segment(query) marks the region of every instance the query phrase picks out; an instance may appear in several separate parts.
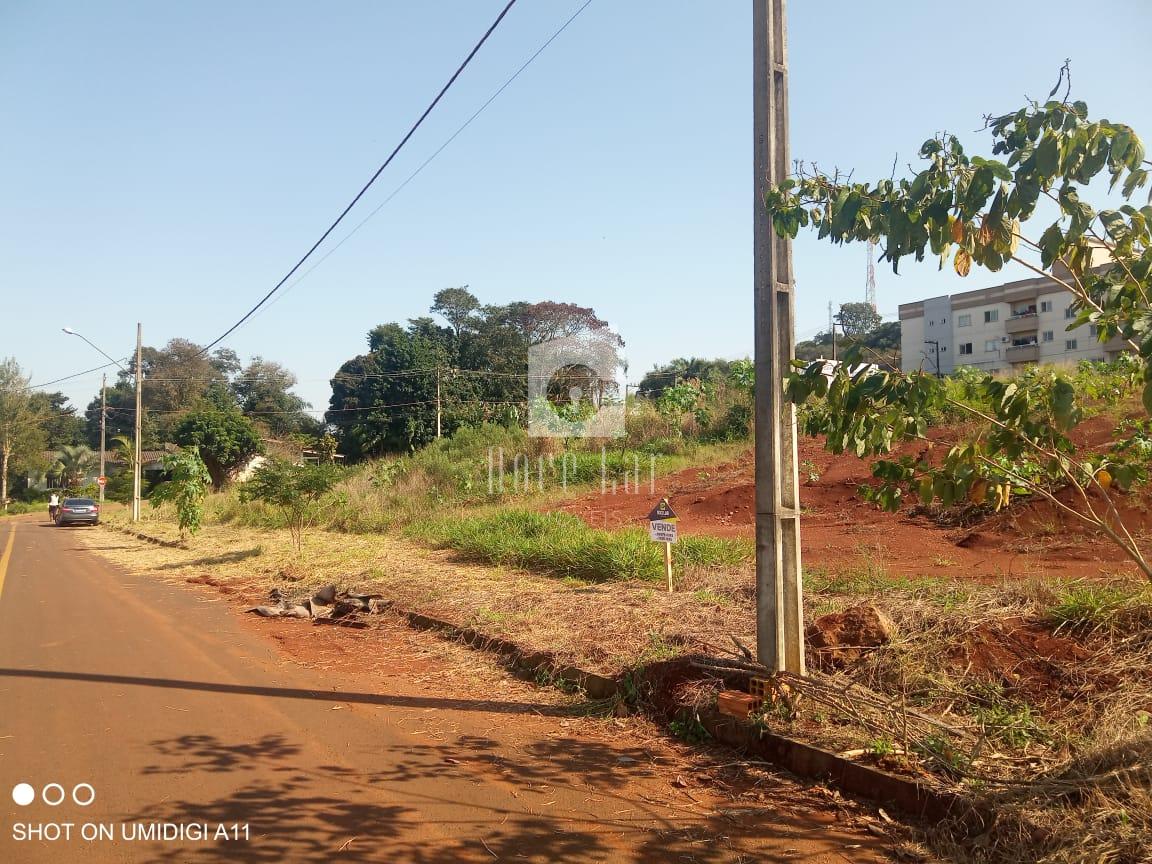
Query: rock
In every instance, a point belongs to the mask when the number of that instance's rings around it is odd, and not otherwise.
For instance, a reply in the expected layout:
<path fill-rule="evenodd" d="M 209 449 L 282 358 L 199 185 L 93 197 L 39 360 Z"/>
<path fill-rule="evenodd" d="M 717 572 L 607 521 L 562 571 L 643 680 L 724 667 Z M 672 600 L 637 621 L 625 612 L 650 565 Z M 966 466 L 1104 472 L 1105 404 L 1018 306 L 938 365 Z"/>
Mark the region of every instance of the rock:
<path fill-rule="evenodd" d="M 361 611 L 365 611 L 365 607 L 361 605 L 361 601 L 343 599 L 339 599 L 335 603 L 330 614 L 330 618 L 339 618 L 355 614 Z"/>
<path fill-rule="evenodd" d="M 244 611 L 257 614 L 263 617 L 281 617 L 284 611 L 281 607 L 263 606 L 254 606 Z"/>
<path fill-rule="evenodd" d="M 885 613 L 872 604 L 861 604 L 849 608 L 842 612 L 825 615 L 818 618 L 806 629 L 807 642 L 816 650 L 816 664 L 826 668 L 839 668 L 857 661 L 871 649 L 890 642 L 896 627 Z"/>
<path fill-rule="evenodd" d="M 284 609 L 281 613 L 281 617 L 292 618 L 311 618 L 312 614 L 311 609 L 304 605 L 292 605 Z"/>

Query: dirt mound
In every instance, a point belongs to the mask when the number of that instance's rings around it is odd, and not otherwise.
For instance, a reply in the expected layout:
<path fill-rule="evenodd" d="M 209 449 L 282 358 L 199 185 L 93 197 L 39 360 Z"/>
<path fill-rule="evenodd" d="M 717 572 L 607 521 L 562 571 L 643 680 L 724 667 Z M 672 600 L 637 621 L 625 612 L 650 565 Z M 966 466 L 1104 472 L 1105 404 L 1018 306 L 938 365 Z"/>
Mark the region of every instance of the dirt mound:
<path fill-rule="evenodd" d="M 809 644 L 815 649 L 815 661 L 823 668 L 840 668 L 857 660 L 870 649 L 888 643 L 892 638 L 895 628 L 891 620 L 883 611 L 871 604 L 862 604 L 848 608 L 842 612 L 820 616 L 808 627 L 806 635 Z"/>
<path fill-rule="evenodd" d="M 828 453 L 818 439 L 806 438 L 799 440 L 800 492 L 803 553 L 806 568 L 873 571 L 879 568 L 896 575 L 991 578 L 1055 575 L 1077 578 L 1136 572 L 1110 543 L 1084 535 L 1081 527 L 1056 518 L 1043 502 L 1027 505 L 964 529 L 948 528 L 924 516 L 885 512 L 858 497 L 858 486 L 871 481 L 871 460 Z M 660 497 L 668 497 L 677 513 L 681 534 L 753 538 L 755 517 L 753 456 L 750 449 L 737 460 L 717 466 L 687 469 L 657 479 L 652 489 L 642 483 L 639 492 L 592 493 L 562 504 L 560 509 L 579 516 L 592 527 L 614 529 L 629 526 L 644 527 L 647 513 Z M 1085 423 L 1086 444 L 1099 445 L 1111 435 L 1111 423 L 1100 420 Z M 1152 511 L 1135 500 L 1129 506 L 1134 512 L 1152 530 Z M 909 455 L 919 455 L 927 446 L 919 443 L 907 447 Z M 943 455 L 942 445 L 930 449 Z"/>
<path fill-rule="evenodd" d="M 951 654 L 957 662 L 966 664 L 969 674 L 996 684 L 1036 705 L 1054 704 L 1081 693 L 1085 687 L 1105 691 L 1113 689 L 1120 683 L 1114 678 L 1095 676 L 1090 682 L 1075 673 L 1092 654 L 1077 641 L 1054 634 L 1037 623 L 1025 621 L 1017 618 L 990 624 L 981 624 L 966 634 L 961 644 Z"/>

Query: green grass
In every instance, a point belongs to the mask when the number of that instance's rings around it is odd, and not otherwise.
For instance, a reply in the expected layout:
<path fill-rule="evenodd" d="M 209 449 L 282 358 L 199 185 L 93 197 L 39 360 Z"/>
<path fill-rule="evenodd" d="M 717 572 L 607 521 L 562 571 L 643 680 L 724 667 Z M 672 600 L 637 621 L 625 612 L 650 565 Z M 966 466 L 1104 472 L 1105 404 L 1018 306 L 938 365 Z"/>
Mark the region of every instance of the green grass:
<path fill-rule="evenodd" d="M 634 529 L 611 531 L 588 528 L 578 517 L 564 513 L 544 513 L 513 509 L 507 509 L 480 515 L 447 517 L 414 523 L 407 528 L 409 534 L 437 546 L 455 550 L 468 560 L 517 567 L 554 576 L 585 581 L 642 580 L 662 580 L 664 576 L 663 552 L 659 544 L 652 542 L 645 531 Z M 683 538 L 673 546 L 673 568 L 680 569 L 686 566 L 731 566 L 743 563 L 751 558 L 754 546 L 748 541 L 696 536 Z"/>
<path fill-rule="evenodd" d="M 29 503 L 18 501 L 11 501 L 8 506 L 7 511 L 0 513 L 0 516 L 6 515 L 9 516 L 22 515 L 30 513 L 41 512 L 47 514 L 47 503 Z"/>
<path fill-rule="evenodd" d="M 1146 585 L 1119 585 L 1080 583 L 1070 586 L 1059 594 L 1048 610 L 1048 618 L 1058 626 L 1078 630 L 1093 631 L 1100 630 L 1133 632 L 1138 629 L 1146 629 L 1152 622 L 1152 590 Z"/>

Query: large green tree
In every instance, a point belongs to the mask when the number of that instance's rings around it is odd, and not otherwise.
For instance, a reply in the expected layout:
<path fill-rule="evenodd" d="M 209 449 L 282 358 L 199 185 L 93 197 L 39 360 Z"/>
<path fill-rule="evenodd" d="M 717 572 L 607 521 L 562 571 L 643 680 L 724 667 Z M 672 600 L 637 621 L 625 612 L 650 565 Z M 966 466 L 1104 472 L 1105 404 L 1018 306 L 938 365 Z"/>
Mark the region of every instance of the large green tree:
<path fill-rule="evenodd" d="M 300 432 L 309 424 L 305 410 L 311 406 L 290 391 L 297 383 L 296 376 L 281 364 L 255 356 L 231 383 L 231 390 L 242 412 L 265 426 L 273 436 L 284 437 Z"/>
<path fill-rule="evenodd" d="M 577 337 L 606 328 L 591 308 L 549 301 L 537 303 L 517 302 L 504 305 L 483 305 L 465 288 L 453 288 L 437 293 L 431 311 L 443 317 L 451 326 L 442 326 L 430 317 L 411 319 L 407 325 L 392 323 L 379 325 L 368 333 L 368 352 L 345 362 L 332 380 L 333 391 L 326 418 L 338 431 L 342 451 L 352 458 L 411 450 L 435 438 L 437 382 L 440 390 L 442 432 L 448 434 L 460 425 L 481 422 L 523 422 L 527 397 L 527 361 L 529 348 L 552 339 Z"/>
<path fill-rule="evenodd" d="M 7 510 L 10 475 L 15 470 L 37 467 L 47 440 L 42 425 L 45 418 L 28 388 L 30 379 L 24 375 L 15 358 L 7 358 L 0 362 L 0 506 Z"/>
<path fill-rule="evenodd" d="M 209 471 L 214 488 L 220 489 L 229 481 L 235 472 L 250 462 L 252 458 L 264 452 L 264 446 L 258 431 L 250 419 L 246 417 L 237 409 L 225 410 L 210 408 L 186 413 L 173 431 L 173 442 L 197 452 Z"/>
<path fill-rule="evenodd" d="M 43 429 L 45 433 L 47 449 L 52 450 L 68 445 L 84 444 L 86 440 L 84 419 L 78 416 L 75 407 L 69 404 L 68 397 L 59 392 L 34 391 L 30 396 L 36 410 L 43 418 Z"/>

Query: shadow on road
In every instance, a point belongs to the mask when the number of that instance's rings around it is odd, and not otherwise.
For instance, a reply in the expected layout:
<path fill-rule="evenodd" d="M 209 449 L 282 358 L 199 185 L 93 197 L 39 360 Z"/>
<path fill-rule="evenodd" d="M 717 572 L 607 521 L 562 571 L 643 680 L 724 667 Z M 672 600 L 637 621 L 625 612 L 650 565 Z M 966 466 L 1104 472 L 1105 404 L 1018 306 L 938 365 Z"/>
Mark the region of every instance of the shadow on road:
<path fill-rule="evenodd" d="M 189 561 L 176 562 L 160 565 L 154 565 L 151 569 L 162 570 L 180 569 L 189 567 L 210 566 L 241 562 L 247 559 L 260 556 L 263 552 L 258 546 L 250 549 L 239 550 L 215 556 L 201 558 Z"/>
<path fill-rule="evenodd" d="M 390 861 L 429 864 L 505 861 L 662 863 L 667 862 L 793 862 L 817 859 L 872 860 L 846 856 L 841 850 L 860 849 L 859 840 L 834 828 L 831 813 L 820 819 L 782 807 L 713 810 L 660 785 L 636 786 L 649 764 L 647 751 L 567 738 L 532 743 L 524 750 L 499 755 L 499 742 L 476 736 L 460 736 L 454 743 L 382 746 L 370 761 L 394 766 L 381 772 L 365 767 L 309 764 L 303 750 L 279 734 L 231 744 L 212 735 L 196 734 L 150 742 L 159 761 L 145 772 L 172 775 L 175 794 L 128 817 L 133 821 L 250 825 L 250 839 L 198 845 L 166 844 L 156 860 L 226 862 Z M 219 782 L 198 775 L 235 777 L 235 788 L 216 798 L 195 791 Z"/>
<path fill-rule="evenodd" d="M 327 690 L 315 690 L 266 686 L 225 684 L 213 682 L 91 673 L 67 672 L 52 670 L 0 668 L 0 678 L 33 678 L 127 685 L 229 694 L 403 707 L 518 714 L 530 712 L 547 716 L 568 716 L 585 713 L 579 705 L 568 707 L 540 703 L 508 702 L 466 699 L 452 699 Z"/>

